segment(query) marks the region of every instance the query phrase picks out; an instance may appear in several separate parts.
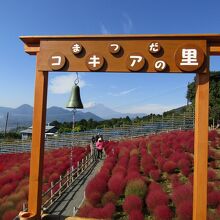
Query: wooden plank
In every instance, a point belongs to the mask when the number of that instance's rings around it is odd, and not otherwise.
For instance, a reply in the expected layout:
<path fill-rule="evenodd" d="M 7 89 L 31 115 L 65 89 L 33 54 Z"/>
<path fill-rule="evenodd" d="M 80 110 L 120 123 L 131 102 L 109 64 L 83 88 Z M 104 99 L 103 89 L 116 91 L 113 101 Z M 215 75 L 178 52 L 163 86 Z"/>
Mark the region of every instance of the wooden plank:
<path fill-rule="evenodd" d="M 38 53 L 39 51 L 40 53 L 40 47 L 41 46 L 37 45 L 32 44 L 34 45 L 29 45 L 25 44 L 24 47 L 24 51 L 29 54 L 32 55 L 34 55 Z"/>
<path fill-rule="evenodd" d="M 29 189 L 28 208 L 28 212 L 36 219 L 40 219 L 42 198 L 41 199 L 42 191 L 43 165 L 44 153 L 44 144 L 46 109 L 47 94 L 48 80 L 48 72 L 43 72 L 36 69 L 35 92 L 34 102 L 33 123 L 32 144 L 31 155 L 30 168 Z"/>
<path fill-rule="evenodd" d="M 62 40 L 67 41 L 74 41 L 97 40 L 102 41 L 119 39 L 124 40 L 131 40 L 137 38 L 141 40 L 142 39 L 153 40 L 157 39 L 162 40 L 171 40 L 175 39 L 182 40 L 207 40 L 207 43 L 212 46 L 210 46 L 210 55 L 219 55 L 220 34 L 175 34 L 159 35 L 151 34 L 147 35 L 143 34 L 138 34 L 140 35 L 74 35 L 52 36 L 20 36 L 20 39 L 24 42 L 25 46 L 25 52 L 30 53 L 28 54 L 33 55 L 37 53 L 39 49 L 35 50 L 36 46 L 40 48 L 40 42 L 43 41 L 52 41 L 56 40 L 58 41 Z"/>
<path fill-rule="evenodd" d="M 176 38 L 189 40 L 207 40 L 210 42 L 220 42 L 220 34 L 134 34 L 126 35 L 118 34 L 116 35 L 70 35 L 44 36 L 20 36 L 20 39 L 25 43 L 40 43 L 41 40 L 73 40 L 77 38 L 78 39 L 94 39 L 99 38 L 99 40 L 104 39 L 115 37 L 118 38 L 122 38 L 126 39 L 135 37 L 142 38 L 142 37 L 146 38 L 171 38 L 169 39 Z"/>
<path fill-rule="evenodd" d="M 220 46 L 211 46 L 209 47 L 210 55 L 220 55 Z"/>
<path fill-rule="evenodd" d="M 206 220 L 207 214 L 207 180 L 208 146 L 208 119 L 209 109 L 208 111 L 209 105 L 209 74 L 201 74 L 197 73 L 196 78 L 196 89 L 195 112 L 195 118 L 194 151 L 194 175 L 193 198 L 193 220 Z"/>
<path fill-rule="evenodd" d="M 96 71 L 105 72 L 137 72 L 148 73 L 165 72 L 180 73 L 195 72 L 199 70 L 199 66 L 195 65 L 190 66 L 198 69 L 190 71 L 185 71 L 180 68 L 177 53 L 181 47 L 185 48 L 190 45 L 190 48 L 199 48 L 198 53 L 203 55 L 200 57 L 205 57 L 205 62 L 201 61 L 202 66 L 199 71 L 201 72 L 205 72 L 206 64 L 206 40 L 179 40 L 176 38 L 166 40 L 158 38 L 153 39 L 132 37 L 127 39 L 112 37 L 113 38 L 105 39 L 78 40 L 42 40 L 40 47 L 40 57 L 37 64 L 39 70 L 46 71 L 53 71 L 86 72 Z M 115 43 L 120 45 L 121 49 L 118 54 L 112 54 L 109 50 L 109 45 L 114 44 Z M 81 45 L 83 48 L 82 52 L 78 54 L 73 54 L 72 48 L 76 43 Z M 150 50 L 152 44 L 156 43 L 160 44 L 161 50 L 157 53 L 153 54 Z M 155 68 L 157 61 L 164 61 L 166 64 L 166 68 L 160 71 Z M 98 62 L 103 63 L 99 69 L 91 69 L 88 64 L 94 65 L 93 61 L 97 63 L 96 67 L 99 65 Z M 133 63 L 134 59 L 130 56 L 141 56 L 143 63 L 137 61 Z M 137 66 L 137 69 L 131 69 L 132 63 L 135 64 L 133 67 Z M 92 60 L 95 55 L 97 60 Z M 58 57 L 60 57 L 61 62 L 59 62 Z M 104 62 L 100 62 L 103 58 Z M 58 63 L 61 65 L 57 65 L 57 61 Z"/>

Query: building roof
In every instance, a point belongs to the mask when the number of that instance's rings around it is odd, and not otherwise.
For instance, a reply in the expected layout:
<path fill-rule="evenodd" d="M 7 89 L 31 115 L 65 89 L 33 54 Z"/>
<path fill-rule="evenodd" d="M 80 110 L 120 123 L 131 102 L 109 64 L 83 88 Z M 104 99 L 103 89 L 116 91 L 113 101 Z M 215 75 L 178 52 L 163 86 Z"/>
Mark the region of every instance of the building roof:
<path fill-rule="evenodd" d="M 25 134 L 23 133 L 28 134 L 32 134 L 32 126 L 24 130 L 20 131 L 21 134 Z M 51 132 L 49 133 L 53 133 L 55 132 L 51 131 L 54 127 L 55 129 L 55 126 L 45 126 L 45 133 Z"/>

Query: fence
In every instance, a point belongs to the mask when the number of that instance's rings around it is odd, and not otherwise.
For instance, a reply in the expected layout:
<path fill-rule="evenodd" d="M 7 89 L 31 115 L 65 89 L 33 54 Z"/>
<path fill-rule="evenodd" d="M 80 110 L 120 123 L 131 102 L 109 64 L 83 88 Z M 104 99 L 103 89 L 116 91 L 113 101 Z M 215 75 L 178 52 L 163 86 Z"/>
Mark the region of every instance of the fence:
<path fill-rule="evenodd" d="M 119 127 L 108 128 L 98 129 L 88 130 L 90 131 L 77 132 L 66 134 L 61 134 L 57 136 L 49 137 L 45 138 L 45 149 L 48 150 L 54 149 L 65 146 L 65 147 L 80 146 L 85 146 L 89 144 L 92 136 L 94 136 L 98 133 L 102 134 L 105 140 L 115 140 L 127 138 L 130 138 L 147 135 L 147 134 L 165 131 L 180 129 L 184 130 L 187 129 L 193 129 L 194 125 L 194 118 L 193 114 L 173 115 L 169 117 L 163 117 L 156 120 L 153 117 L 150 122 L 146 123 L 134 123 L 130 125 L 123 125 Z M 22 141 L 24 140 L 18 140 L 20 141 L 7 142 L 3 142 L 5 141 L 0 142 L 0 153 L 10 153 L 31 152 L 31 140 Z"/>
<path fill-rule="evenodd" d="M 71 171 L 67 171 L 67 172 L 64 176 L 60 176 L 60 177 L 59 181 L 55 182 L 51 182 L 51 186 L 47 191 L 42 194 L 42 210 L 47 211 L 62 195 L 77 179 L 79 177 L 91 166 L 95 163 L 96 159 L 94 155 L 90 153 L 88 155 L 79 162 L 77 163 L 77 167 L 74 169 L 72 166 Z M 24 203 L 23 206 L 23 211 L 27 211 L 27 203 Z"/>
<path fill-rule="evenodd" d="M 72 185 L 80 175 L 82 175 L 87 168 L 95 162 L 95 158 L 94 155 L 90 154 L 89 154 L 80 162 L 78 162 L 77 166 L 75 169 L 72 167 L 71 171 L 66 173 L 66 175 L 62 176 L 64 177 L 60 176 L 60 180 L 55 183 L 51 182 L 51 186 L 42 196 L 43 206 L 42 204 L 42 209 L 45 210 L 49 209 L 52 204 L 56 201 L 57 201 L 64 191 Z"/>

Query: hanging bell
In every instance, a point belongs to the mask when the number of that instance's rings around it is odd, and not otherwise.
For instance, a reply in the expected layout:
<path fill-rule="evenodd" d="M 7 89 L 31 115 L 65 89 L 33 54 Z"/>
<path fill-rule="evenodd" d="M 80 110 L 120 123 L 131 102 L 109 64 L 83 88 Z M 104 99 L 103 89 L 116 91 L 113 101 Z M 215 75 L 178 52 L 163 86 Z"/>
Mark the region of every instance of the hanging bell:
<path fill-rule="evenodd" d="M 74 85 L 72 88 L 72 90 L 70 98 L 66 106 L 66 108 L 82 109 L 83 109 L 83 105 L 80 97 L 80 90 L 78 85 Z"/>

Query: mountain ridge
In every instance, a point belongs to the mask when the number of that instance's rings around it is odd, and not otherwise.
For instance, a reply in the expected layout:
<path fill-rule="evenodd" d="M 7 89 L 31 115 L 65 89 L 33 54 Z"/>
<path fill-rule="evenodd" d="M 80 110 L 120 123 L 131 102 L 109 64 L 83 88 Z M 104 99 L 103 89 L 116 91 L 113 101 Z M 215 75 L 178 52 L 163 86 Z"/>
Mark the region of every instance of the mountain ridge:
<path fill-rule="evenodd" d="M 0 130 L 4 130 L 6 121 L 7 114 L 9 111 L 8 126 L 8 130 L 18 127 L 27 127 L 32 125 L 32 123 L 33 107 L 27 104 L 22 104 L 24 105 L 19 106 L 16 108 L 4 107 L 0 107 Z M 56 120 L 60 122 L 65 122 L 63 121 L 69 122 L 73 120 L 73 112 L 60 107 L 54 106 L 47 108 L 46 124 Z M 96 121 L 100 121 L 104 119 L 90 112 L 86 112 L 78 111 L 76 113 L 75 120 L 78 121 L 83 119 L 87 120 L 92 119 Z"/>
<path fill-rule="evenodd" d="M 7 107 L 0 107 L 0 130 L 4 130 L 5 124 L 6 122 L 7 112 L 9 112 L 8 127 L 9 130 L 18 127 L 27 127 L 32 125 L 33 106 L 27 104 L 23 104 L 15 108 Z M 96 104 L 91 107 L 86 108 L 81 110 L 77 110 L 75 117 L 75 120 L 78 121 L 83 119 L 87 120 L 92 119 L 95 121 L 99 121 L 106 120 L 113 118 L 123 118 L 127 116 L 134 118 L 138 116 L 142 117 L 147 114 L 139 114 L 121 113 L 111 109 L 102 104 Z M 47 107 L 46 123 L 49 123 L 53 121 L 66 122 L 71 122 L 73 119 L 73 111 L 56 106 L 52 106 L 48 108 Z"/>
<path fill-rule="evenodd" d="M 91 113 L 95 114 L 104 119 L 118 118 L 122 118 L 128 116 L 131 118 L 134 118 L 138 116 L 141 117 L 145 116 L 147 114 L 141 113 L 123 113 L 115 111 L 110 108 L 105 106 L 105 105 L 98 103 L 99 104 L 95 104 L 90 107 L 88 107 L 82 110 L 83 112 L 86 111 L 93 112 Z"/>

